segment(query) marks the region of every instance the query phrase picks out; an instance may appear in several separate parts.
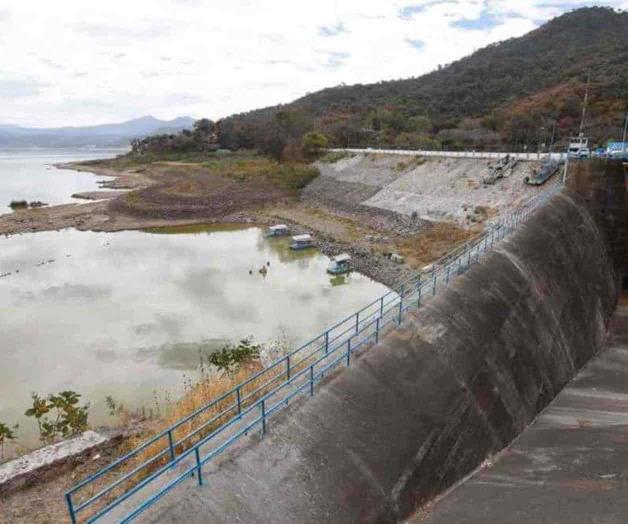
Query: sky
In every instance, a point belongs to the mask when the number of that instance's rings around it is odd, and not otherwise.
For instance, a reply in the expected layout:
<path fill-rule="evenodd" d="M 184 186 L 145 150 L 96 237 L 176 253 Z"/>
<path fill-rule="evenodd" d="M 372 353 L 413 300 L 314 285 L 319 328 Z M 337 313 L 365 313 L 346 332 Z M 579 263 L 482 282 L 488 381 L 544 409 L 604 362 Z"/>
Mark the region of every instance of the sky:
<path fill-rule="evenodd" d="M 219 118 L 234 113 L 286 102 L 325 87 L 418 76 L 494 42 L 525 34 L 551 18 L 584 5 L 604 5 L 627 10 L 628 0 L 610 0 L 603 2 L 571 0 L 409 0 L 405 1 L 367 0 L 271 0 L 106 0 L 0 0 L 0 123 L 42 127 L 117 122 L 149 114 L 166 120 L 180 116 Z"/>

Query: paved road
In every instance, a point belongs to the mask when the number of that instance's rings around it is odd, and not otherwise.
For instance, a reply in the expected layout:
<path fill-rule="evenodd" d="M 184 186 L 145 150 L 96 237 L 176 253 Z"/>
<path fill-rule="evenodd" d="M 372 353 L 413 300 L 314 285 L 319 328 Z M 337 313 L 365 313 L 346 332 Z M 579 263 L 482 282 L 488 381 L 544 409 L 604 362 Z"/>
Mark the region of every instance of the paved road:
<path fill-rule="evenodd" d="M 584 368 L 570 385 L 566 387 L 528 429 L 497 457 L 495 463 L 476 473 L 436 503 L 409 521 L 413 524 L 472 524 L 489 523 L 512 524 L 622 524 L 628 522 L 628 301 L 613 316 L 608 346 Z"/>
<path fill-rule="evenodd" d="M 548 155 L 555 160 L 565 160 L 567 156 L 566 153 L 545 153 L 529 152 L 525 153 L 517 152 L 495 152 L 473 151 L 441 151 L 419 150 L 382 149 L 364 148 L 337 148 L 330 151 L 344 151 L 354 153 L 374 153 L 400 155 L 407 155 L 433 157 L 460 158 L 497 159 L 505 157 L 506 155 L 526 161 L 537 161 L 548 157 Z"/>

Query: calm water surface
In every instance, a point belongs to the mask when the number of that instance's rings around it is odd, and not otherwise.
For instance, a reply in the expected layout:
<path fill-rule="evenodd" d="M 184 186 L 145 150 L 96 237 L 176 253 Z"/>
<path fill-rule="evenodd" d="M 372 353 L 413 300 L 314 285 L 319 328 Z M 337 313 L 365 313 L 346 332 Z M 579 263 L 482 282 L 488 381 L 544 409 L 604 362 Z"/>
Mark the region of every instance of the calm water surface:
<path fill-rule="evenodd" d="M 225 343 L 251 335 L 260 343 L 286 336 L 293 345 L 305 342 L 342 317 L 348 315 L 386 291 L 385 287 L 357 273 L 338 278 L 326 274 L 327 258 L 314 250 L 295 253 L 288 249 L 289 239 L 266 239 L 259 228 L 221 230 L 209 227 L 195 227 L 156 232 L 91 233 L 72 230 L 26 234 L 0 239 L 0 274 L 12 273 L 0 279 L 0 421 L 21 424 L 20 436 L 33 438 L 34 427 L 22 416 L 29 403 L 30 391 L 46 394 L 69 388 L 81 393 L 91 402 L 90 420 L 94 425 L 109 420 L 103 400 L 108 394 L 132 407 L 151 404 L 153 391 L 180 391 L 184 375 L 195 376 L 201 351 L 210 351 Z M 258 268 L 270 261 L 266 277 L 259 274 Z"/>
<path fill-rule="evenodd" d="M 8 205 L 13 200 L 41 201 L 50 204 L 60 204 L 78 201 L 70 196 L 75 193 L 97 190 L 99 181 L 108 179 L 106 177 L 97 177 L 89 173 L 57 169 L 52 164 L 74 161 L 113 157 L 126 151 L 120 148 L 108 149 L 0 149 L 0 214 L 12 212 Z"/>

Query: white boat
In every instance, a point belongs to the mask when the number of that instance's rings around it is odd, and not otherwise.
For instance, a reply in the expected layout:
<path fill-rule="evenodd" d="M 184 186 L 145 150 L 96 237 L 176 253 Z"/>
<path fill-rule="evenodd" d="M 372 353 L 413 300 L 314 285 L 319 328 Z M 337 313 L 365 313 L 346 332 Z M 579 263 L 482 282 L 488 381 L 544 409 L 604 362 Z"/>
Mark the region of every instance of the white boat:
<path fill-rule="evenodd" d="M 294 250 L 300 250 L 309 248 L 313 247 L 313 243 L 312 238 L 309 234 L 305 234 L 301 235 L 297 235 L 292 237 L 292 242 L 290 248 Z"/>
<path fill-rule="evenodd" d="M 349 262 L 351 258 L 349 254 L 343 253 L 332 258 L 331 262 L 327 268 L 327 272 L 334 274 L 341 274 L 346 273 L 350 271 Z"/>
<path fill-rule="evenodd" d="M 287 225 L 283 224 L 279 224 L 268 227 L 265 233 L 265 237 L 270 237 L 283 236 L 288 235 L 289 231 Z"/>

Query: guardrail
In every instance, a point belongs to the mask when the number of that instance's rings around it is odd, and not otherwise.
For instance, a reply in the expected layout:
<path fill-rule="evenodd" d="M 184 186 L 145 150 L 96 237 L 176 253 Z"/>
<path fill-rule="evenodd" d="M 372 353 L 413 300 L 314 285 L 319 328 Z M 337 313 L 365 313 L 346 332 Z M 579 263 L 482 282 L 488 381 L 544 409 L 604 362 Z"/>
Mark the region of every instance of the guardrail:
<path fill-rule="evenodd" d="M 64 495 L 71 521 L 76 524 L 84 514 L 86 523 L 94 522 L 106 516 L 118 522 L 129 522 L 186 478 L 195 475 L 199 484 L 203 484 L 202 467 L 239 439 L 256 428 L 264 435 L 271 417 L 301 395 L 313 396 L 320 381 L 340 365 L 349 366 L 358 353 L 373 343 L 377 343 L 383 331 L 401 323 L 408 310 L 419 308 L 426 299 L 448 285 L 453 278 L 463 273 L 485 253 L 506 236 L 532 212 L 563 187 L 559 183 L 527 202 L 502 220 L 489 226 L 485 232 L 442 257 L 427 270 L 400 283 L 397 287 L 338 323 L 307 343 L 285 355 L 223 395 L 192 413 L 101 470 L 77 484 Z M 152 453 L 151 457 L 135 465 L 136 458 L 143 453 Z M 120 468 L 131 469 L 117 478 L 110 478 Z M 154 490 L 150 493 L 145 493 L 150 485 Z"/>
<path fill-rule="evenodd" d="M 567 153 L 561 152 L 545 153 L 539 152 L 535 153 L 529 152 L 524 153 L 518 152 L 494 152 L 472 151 L 445 151 L 423 150 L 382 149 L 367 148 L 333 148 L 328 151 L 373 154 L 389 154 L 434 157 L 459 158 L 494 159 L 500 159 L 507 156 L 521 160 L 538 161 L 549 158 L 559 161 L 563 161 L 567 159 Z"/>

